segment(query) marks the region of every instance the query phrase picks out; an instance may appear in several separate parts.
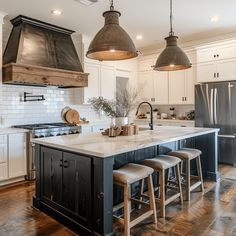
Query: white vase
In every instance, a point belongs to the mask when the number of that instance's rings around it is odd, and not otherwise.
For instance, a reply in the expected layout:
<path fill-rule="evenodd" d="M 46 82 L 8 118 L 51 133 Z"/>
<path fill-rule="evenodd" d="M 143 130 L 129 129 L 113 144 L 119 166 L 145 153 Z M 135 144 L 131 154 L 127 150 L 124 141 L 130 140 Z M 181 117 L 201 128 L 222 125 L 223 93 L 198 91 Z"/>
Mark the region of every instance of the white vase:
<path fill-rule="evenodd" d="M 115 125 L 119 127 L 123 126 L 129 123 L 129 118 L 127 117 L 115 117 Z"/>

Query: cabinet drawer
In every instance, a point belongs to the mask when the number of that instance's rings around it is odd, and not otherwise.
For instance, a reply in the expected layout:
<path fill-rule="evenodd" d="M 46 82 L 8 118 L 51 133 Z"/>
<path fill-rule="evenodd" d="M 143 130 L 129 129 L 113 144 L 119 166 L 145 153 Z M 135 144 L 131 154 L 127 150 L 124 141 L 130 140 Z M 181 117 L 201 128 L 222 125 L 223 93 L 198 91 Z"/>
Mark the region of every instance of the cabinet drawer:
<path fill-rule="evenodd" d="M 0 135 L 0 144 L 6 144 L 7 142 L 7 135 Z"/>

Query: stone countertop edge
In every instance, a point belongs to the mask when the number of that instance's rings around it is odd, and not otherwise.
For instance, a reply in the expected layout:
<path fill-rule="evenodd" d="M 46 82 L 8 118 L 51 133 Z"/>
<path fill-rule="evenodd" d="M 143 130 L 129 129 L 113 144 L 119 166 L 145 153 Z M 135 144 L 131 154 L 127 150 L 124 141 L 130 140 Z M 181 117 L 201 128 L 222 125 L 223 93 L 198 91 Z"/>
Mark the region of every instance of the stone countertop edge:
<path fill-rule="evenodd" d="M 156 130 L 140 131 L 138 135 L 128 136 L 122 136 L 111 138 L 104 136 L 100 133 L 84 134 L 76 134 L 72 135 L 42 138 L 33 139 L 32 142 L 38 144 L 46 146 L 76 153 L 81 154 L 102 158 L 106 158 L 112 156 L 153 146 L 181 140 L 202 135 L 219 132 L 219 129 L 213 128 L 206 128 L 184 127 L 186 128 L 179 127 L 175 127 L 175 129 L 167 130 L 169 129 L 161 127 L 163 128 Z M 175 131 L 179 131 L 176 136 Z"/>

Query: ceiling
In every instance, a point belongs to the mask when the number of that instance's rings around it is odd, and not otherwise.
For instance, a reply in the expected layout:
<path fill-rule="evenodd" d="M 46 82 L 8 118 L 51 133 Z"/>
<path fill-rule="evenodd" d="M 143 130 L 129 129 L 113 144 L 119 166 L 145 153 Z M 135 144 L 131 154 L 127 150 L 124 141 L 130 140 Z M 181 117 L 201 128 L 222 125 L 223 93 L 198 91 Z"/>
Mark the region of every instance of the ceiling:
<path fill-rule="evenodd" d="M 74 30 L 77 32 L 92 36 L 103 26 L 104 22 L 102 15 L 104 11 L 109 9 L 109 0 L 100 0 L 96 4 L 89 6 L 85 6 L 75 0 L 42 0 L 38 1 L 30 0 L 0 0 L 0 10 L 9 14 L 8 17 L 10 19 L 20 14 L 35 18 L 44 21 Z M 184 41 L 194 40 L 234 32 L 236 31 L 236 16 L 235 12 L 236 6 L 236 0 L 173 0 L 174 14 L 174 32 Z M 161 43 L 169 31 L 169 0 L 114 0 L 115 9 L 120 11 L 122 15 L 120 19 L 121 26 L 128 32 L 133 39 L 137 47 L 140 48 Z M 63 15 L 55 16 L 51 14 L 51 9 L 59 9 L 63 11 Z M 219 21 L 212 23 L 209 18 L 216 15 L 219 16 Z M 138 40 L 134 37 L 139 34 L 143 34 L 143 40 Z"/>

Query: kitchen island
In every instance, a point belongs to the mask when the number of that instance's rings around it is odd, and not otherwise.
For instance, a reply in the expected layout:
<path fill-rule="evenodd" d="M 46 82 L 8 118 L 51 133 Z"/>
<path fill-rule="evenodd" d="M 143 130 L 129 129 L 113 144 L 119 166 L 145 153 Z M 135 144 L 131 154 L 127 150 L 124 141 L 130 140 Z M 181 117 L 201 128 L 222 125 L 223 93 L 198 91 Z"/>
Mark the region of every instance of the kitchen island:
<path fill-rule="evenodd" d="M 35 146 L 36 168 L 36 192 L 33 201 L 34 207 L 47 213 L 82 235 L 113 235 L 113 221 L 112 212 L 113 204 L 116 200 L 116 195 L 120 191 L 114 191 L 112 174 L 113 170 L 129 162 L 138 163 L 147 158 L 152 158 L 160 154 L 164 154 L 171 150 L 177 149 L 181 147 L 192 147 L 202 150 L 202 157 L 201 155 L 203 173 L 204 177 L 216 181 L 219 177 L 217 165 L 217 139 L 218 129 L 183 127 L 157 127 L 153 130 L 140 131 L 139 135 L 129 136 L 121 136 L 114 138 L 110 138 L 97 133 L 86 135 L 79 134 L 73 135 L 54 137 L 34 139 Z"/>

